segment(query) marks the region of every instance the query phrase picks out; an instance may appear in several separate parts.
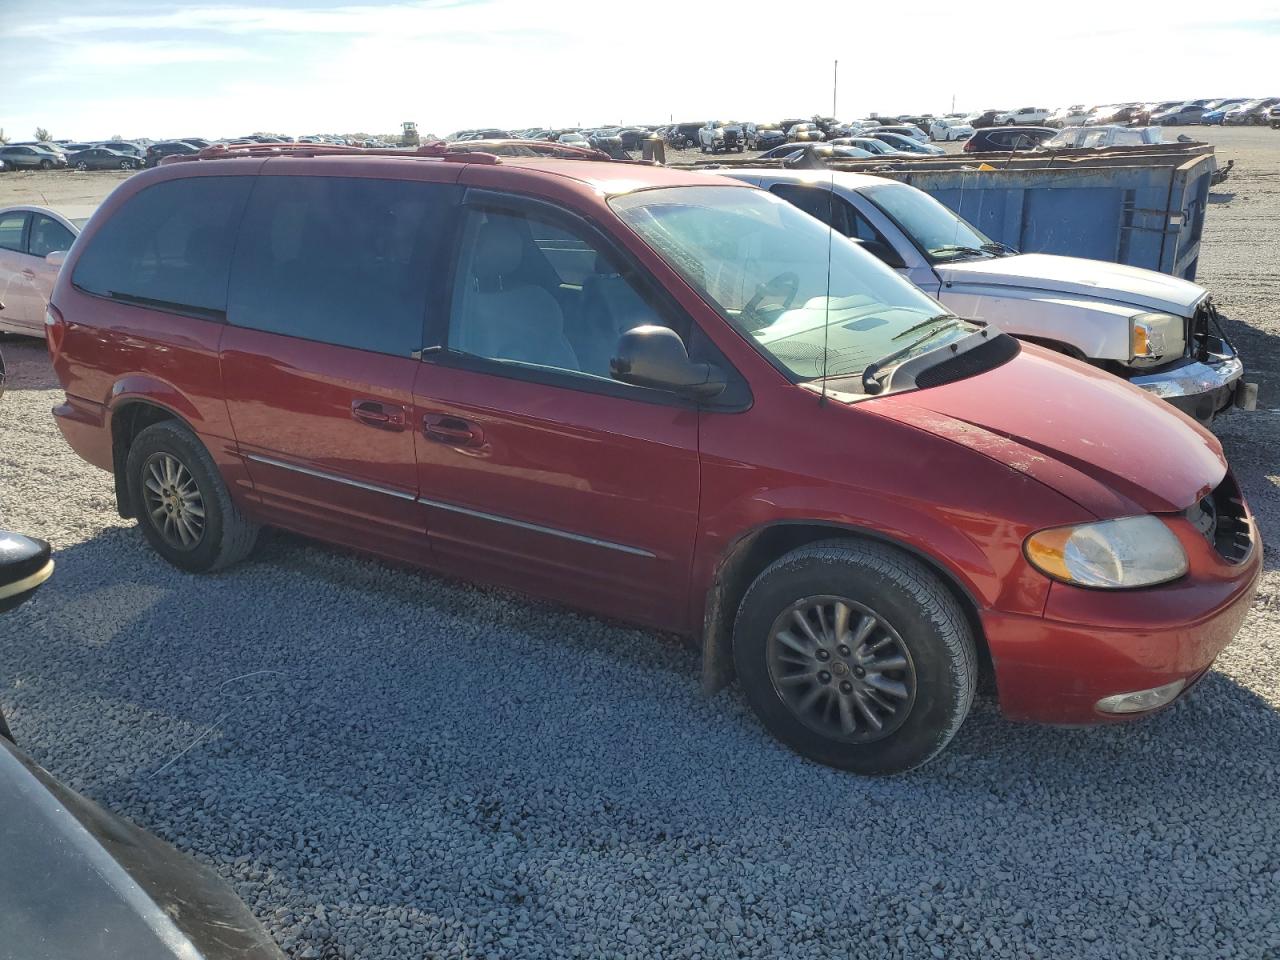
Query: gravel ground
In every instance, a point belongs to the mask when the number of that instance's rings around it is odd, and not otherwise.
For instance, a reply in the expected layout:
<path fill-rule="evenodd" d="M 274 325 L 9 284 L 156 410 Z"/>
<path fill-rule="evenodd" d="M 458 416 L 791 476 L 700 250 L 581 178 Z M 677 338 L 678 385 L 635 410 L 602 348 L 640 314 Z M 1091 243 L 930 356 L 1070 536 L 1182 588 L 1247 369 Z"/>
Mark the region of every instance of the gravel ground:
<path fill-rule="evenodd" d="M 1280 569 L 1273 549 L 1259 596 L 1241 634 L 1193 696 L 1160 716 L 1129 726 L 1073 731 L 1011 724 L 982 699 L 948 750 L 925 769 L 891 780 L 866 780 L 803 762 L 765 735 L 734 688 L 702 699 L 696 652 L 670 639 L 459 583 L 404 572 L 284 534 L 269 537 L 250 561 L 223 575 L 193 578 L 165 565 L 113 511 L 109 477 L 79 461 L 63 443 L 48 413 L 58 396 L 42 347 L 11 340 L 2 345 L 16 378 L 0 405 L 0 524 L 48 538 L 57 547 L 58 571 L 34 601 L 0 621 L 0 700 L 23 747 L 66 782 L 216 867 L 293 957 L 880 957 L 1280 957 Z M 1280 132 L 1213 131 L 1241 171 L 1228 185 L 1235 198 L 1212 207 L 1200 278 L 1219 294 L 1268 400 L 1280 387 L 1280 289 L 1274 276 L 1280 216 Z M 1233 415 L 1218 426 L 1267 540 L 1280 545 L 1280 415 Z"/>

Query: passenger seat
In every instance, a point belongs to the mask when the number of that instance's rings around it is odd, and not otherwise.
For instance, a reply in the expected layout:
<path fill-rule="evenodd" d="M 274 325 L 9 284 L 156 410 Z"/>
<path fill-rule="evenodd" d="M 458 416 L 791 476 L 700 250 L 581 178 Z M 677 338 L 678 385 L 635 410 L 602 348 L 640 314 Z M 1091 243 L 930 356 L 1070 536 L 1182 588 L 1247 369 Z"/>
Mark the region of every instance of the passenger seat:
<path fill-rule="evenodd" d="M 463 292 L 456 341 L 450 344 L 465 352 L 488 358 L 511 360 L 579 371 L 579 361 L 565 336 L 563 315 L 555 298 L 546 289 L 521 280 L 519 274 L 531 240 L 510 217 L 491 215 L 477 230 L 466 288 Z"/>

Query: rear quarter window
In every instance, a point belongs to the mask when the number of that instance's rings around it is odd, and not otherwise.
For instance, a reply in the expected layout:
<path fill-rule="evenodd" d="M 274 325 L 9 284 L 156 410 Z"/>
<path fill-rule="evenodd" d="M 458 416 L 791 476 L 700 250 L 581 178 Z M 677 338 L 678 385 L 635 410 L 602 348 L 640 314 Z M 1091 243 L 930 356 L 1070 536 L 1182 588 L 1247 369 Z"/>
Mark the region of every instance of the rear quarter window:
<path fill-rule="evenodd" d="M 76 263 L 71 282 L 85 292 L 207 318 L 221 319 L 225 312 L 231 254 L 253 177 L 194 177 L 162 182 L 133 195 L 94 235 Z"/>

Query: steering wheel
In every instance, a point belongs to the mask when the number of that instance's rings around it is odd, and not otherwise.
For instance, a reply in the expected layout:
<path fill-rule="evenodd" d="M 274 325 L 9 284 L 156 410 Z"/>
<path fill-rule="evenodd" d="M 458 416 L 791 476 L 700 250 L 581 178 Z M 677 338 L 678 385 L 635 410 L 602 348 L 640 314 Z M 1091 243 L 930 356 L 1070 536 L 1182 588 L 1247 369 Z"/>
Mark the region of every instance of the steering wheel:
<path fill-rule="evenodd" d="M 781 297 L 782 301 L 779 310 L 785 310 L 790 308 L 799 292 L 800 278 L 795 272 L 786 271 L 758 285 L 752 297 L 742 309 L 741 316 L 754 317 L 763 300 L 770 295 Z"/>

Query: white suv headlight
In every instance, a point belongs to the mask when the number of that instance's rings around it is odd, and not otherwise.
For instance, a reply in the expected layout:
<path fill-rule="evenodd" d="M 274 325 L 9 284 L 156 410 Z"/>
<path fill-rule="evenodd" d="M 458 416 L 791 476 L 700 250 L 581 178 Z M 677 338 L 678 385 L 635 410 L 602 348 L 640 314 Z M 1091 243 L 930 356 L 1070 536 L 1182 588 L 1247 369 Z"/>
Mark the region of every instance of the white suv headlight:
<path fill-rule="evenodd" d="M 1133 362 L 1149 364 L 1182 356 L 1185 350 L 1186 338 L 1186 322 L 1184 318 L 1165 313 L 1142 313 L 1131 317 L 1131 355 Z"/>
<path fill-rule="evenodd" d="M 1024 545 L 1024 553 L 1031 564 L 1053 579 L 1079 586 L 1113 589 L 1137 588 L 1162 584 L 1183 576 L 1188 568 L 1186 554 L 1174 533 L 1154 515 L 1145 515 L 1048 529 L 1030 535 Z"/>

